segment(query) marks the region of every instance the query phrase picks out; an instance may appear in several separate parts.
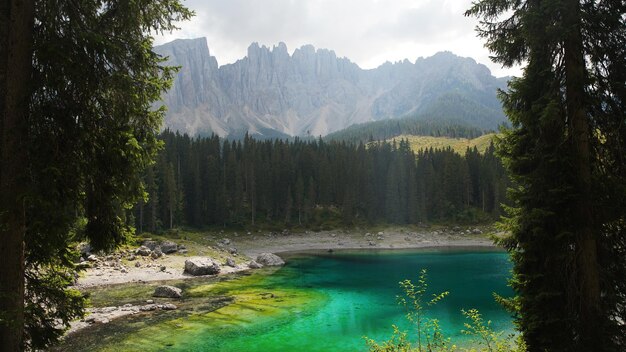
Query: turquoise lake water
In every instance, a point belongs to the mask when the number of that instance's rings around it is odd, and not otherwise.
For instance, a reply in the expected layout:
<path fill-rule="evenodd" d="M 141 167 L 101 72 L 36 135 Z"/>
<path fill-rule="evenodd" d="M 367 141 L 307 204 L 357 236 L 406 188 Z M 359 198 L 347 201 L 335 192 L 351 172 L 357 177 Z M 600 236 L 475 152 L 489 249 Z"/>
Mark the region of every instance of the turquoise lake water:
<path fill-rule="evenodd" d="M 416 282 L 421 268 L 428 271 L 429 295 L 445 291 L 451 292 L 444 300 L 425 311 L 428 317 L 438 319 L 445 334 L 455 344 L 468 347 L 474 344 L 461 331 L 465 320 L 460 309 L 478 308 L 486 320 L 491 320 L 495 331 L 512 332 L 512 319 L 493 299 L 493 292 L 506 297 L 513 293 L 506 283 L 512 266 L 506 253 L 490 250 L 456 250 L 364 251 L 289 255 L 283 268 L 266 268 L 221 278 L 202 278 L 167 283 L 183 288 L 185 298 L 177 303 L 179 310 L 124 318 L 85 330 L 67 340 L 57 351 L 99 351 L 103 352 L 154 351 L 224 352 L 321 351 L 368 351 L 363 336 L 382 342 L 391 337 L 393 323 L 404 329 L 409 328 L 402 309 L 395 297 L 402 294 L 398 283 L 406 278 Z M 159 283 L 148 283 L 104 288 L 93 292 L 93 299 L 105 304 L 141 303 Z M 218 297 L 230 297 L 231 302 L 219 310 L 210 309 L 210 302 Z"/>
<path fill-rule="evenodd" d="M 512 318 L 493 299 L 492 292 L 505 296 L 513 295 L 506 283 L 511 267 L 507 254 L 502 252 L 435 251 L 409 252 L 388 251 L 364 253 L 337 253 L 326 255 L 293 256 L 285 267 L 273 274 L 265 287 L 269 291 L 283 287 L 292 287 L 299 290 L 314 290 L 323 293 L 324 301 L 315 309 L 307 311 L 305 303 L 300 311 L 295 311 L 287 317 L 267 320 L 260 324 L 241 325 L 230 331 L 226 329 L 217 334 L 197 336 L 180 346 L 181 350 L 208 351 L 366 351 L 363 335 L 381 341 L 391 337 L 391 324 L 396 324 L 406 328 L 403 308 L 396 303 L 396 296 L 402 293 L 398 284 L 400 280 L 411 279 L 416 283 L 420 268 L 428 271 L 429 294 L 445 291 L 451 292 L 444 300 L 427 311 L 428 316 L 439 320 L 446 335 L 456 342 L 466 343 L 468 338 L 460 333 L 465 319 L 459 310 L 463 309 L 478 308 L 485 318 L 491 320 L 494 330 L 512 331 Z"/>

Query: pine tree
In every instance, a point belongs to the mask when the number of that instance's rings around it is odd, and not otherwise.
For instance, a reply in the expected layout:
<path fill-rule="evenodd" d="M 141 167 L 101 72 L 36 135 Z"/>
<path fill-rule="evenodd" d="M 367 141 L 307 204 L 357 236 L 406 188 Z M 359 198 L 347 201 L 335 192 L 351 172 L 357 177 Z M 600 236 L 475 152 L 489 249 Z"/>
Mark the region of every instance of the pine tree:
<path fill-rule="evenodd" d="M 156 139 L 164 109 L 154 109 L 153 102 L 159 99 L 174 71 L 162 65 L 163 60 L 152 51 L 151 33 L 174 30 L 174 21 L 187 19 L 192 14 L 177 1 L 168 0 L 144 2 L 110 1 L 70 1 L 8 0 L 0 4 L 0 121 L 1 141 L 0 202 L 1 229 L 0 254 L 4 262 L 0 269 L 0 342 L 3 350 L 42 349 L 60 337 L 70 320 L 81 315 L 82 298 L 74 291 L 68 290 L 70 271 L 73 267 L 70 243 L 79 217 L 88 219 L 84 234 L 97 249 L 111 249 L 126 239 L 132 230 L 128 223 L 128 211 L 143 194 L 141 172 L 155 156 L 159 144 Z"/>
<path fill-rule="evenodd" d="M 146 228 L 153 233 L 156 232 L 158 225 L 158 215 L 159 195 L 159 191 L 154 170 L 154 166 L 150 165 L 146 170 L 146 175 L 145 180 L 146 190 L 148 194 L 148 201 L 146 205 L 146 209 L 144 217 L 146 221 Z"/>
<path fill-rule="evenodd" d="M 16 1 L 4 1 L 0 8 L 0 158 L 1 165 L 0 174 L 0 234 L 3 238 L 0 242 L 0 256 L 4 259 L 0 269 L 0 346 L 9 351 L 18 351 L 23 349 L 23 331 L 26 317 L 24 313 L 25 285 L 25 252 L 24 243 L 26 235 L 26 221 L 23 200 L 28 186 L 25 181 L 27 173 L 27 142 L 28 130 L 27 123 L 29 112 L 28 108 L 30 92 L 28 83 L 31 78 L 31 60 L 33 40 L 34 0 L 20 2 Z"/>
<path fill-rule="evenodd" d="M 295 207 L 297 208 L 298 214 L 298 224 L 302 226 L 302 215 L 304 204 L 304 200 L 305 196 L 304 183 L 303 178 L 301 173 L 298 173 L 298 177 L 296 181 L 295 188 Z"/>
<path fill-rule="evenodd" d="M 317 198 L 316 188 L 314 179 L 310 176 L 307 185 L 307 191 L 306 196 L 304 202 L 304 206 L 305 220 L 308 224 L 312 220 L 315 207 Z"/>
<path fill-rule="evenodd" d="M 189 223 L 198 228 L 203 226 L 203 198 L 200 163 L 195 154 L 194 156 L 191 168 L 192 168 L 192 192 L 187 195 L 192 199 L 188 203 L 192 206 L 190 213 L 190 219 Z"/>
<path fill-rule="evenodd" d="M 170 161 L 165 168 L 163 176 L 164 197 L 163 199 L 165 206 L 163 207 L 164 213 L 163 219 L 164 219 L 168 229 L 172 229 L 178 217 L 181 203 L 179 197 L 180 192 L 179 189 L 179 185 L 176 179 L 174 167 Z"/>
<path fill-rule="evenodd" d="M 505 242 L 515 261 L 513 286 L 518 293 L 516 303 L 519 308 L 518 327 L 529 350 L 572 351 L 623 351 L 626 292 L 623 278 L 626 270 L 624 217 L 626 213 L 624 191 L 626 162 L 615 147 L 624 143 L 625 62 L 626 28 L 624 21 L 626 5 L 623 1 L 592 2 L 573 0 L 483 0 L 475 3 L 467 13 L 482 18 L 479 34 L 486 39 L 496 61 L 508 66 L 517 63 L 527 62 L 523 77 L 512 80 L 507 93 L 502 93 L 505 110 L 513 125 L 505 134 L 499 149 L 516 183 L 512 196 L 515 206 L 510 212 L 508 223 L 513 236 Z M 618 210 L 605 217 L 596 211 L 611 208 Z M 619 201 L 612 195 L 616 192 L 621 193 Z"/>
<path fill-rule="evenodd" d="M 386 219 L 388 222 L 398 224 L 403 222 L 403 201 L 405 192 L 404 181 L 403 179 L 401 162 L 397 156 L 396 159 L 392 161 L 387 174 L 386 182 L 385 211 Z"/>
<path fill-rule="evenodd" d="M 286 200 L 284 207 L 284 222 L 287 226 L 291 224 L 293 205 L 293 198 L 290 184 L 287 188 L 286 197 L 285 196 Z"/>

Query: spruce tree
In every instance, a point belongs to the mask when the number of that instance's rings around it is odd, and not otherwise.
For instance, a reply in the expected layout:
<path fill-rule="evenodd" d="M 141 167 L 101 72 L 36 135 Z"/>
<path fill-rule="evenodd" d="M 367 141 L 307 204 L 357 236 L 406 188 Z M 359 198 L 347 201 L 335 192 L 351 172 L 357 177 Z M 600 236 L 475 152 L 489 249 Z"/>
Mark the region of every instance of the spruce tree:
<path fill-rule="evenodd" d="M 0 130 L 1 134 L 0 205 L 0 257 L 4 258 L 0 270 L 0 344 L 3 350 L 42 349 L 60 337 L 70 320 L 82 314 L 82 296 L 67 288 L 73 267 L 71 241 L 86 237 L 98 249 L 111 249 L 124 240 L 132 231 L 127 221 L 128 210 L 145 194 L 141 182 L 141 172 L 153 159 L 159 144 L 156 139 L 164 109 L 155 109 L 153 104 L 167 87 L 174 70 L 163 66 L 163 59 L 152 51 L 152 33 L 174 30 L 176 22 L 190 17 L 191 13 L 176 0 L 138 1 L 121 1 L 7 0 L 0 4 Z M 83 218 L 87 220 L 86 228 L 79 226 Z"/>
<path fill-rule="evenodd" d="M 623 351 L 626 292 L 623 278 L 626 272 L 626 259 L 624 255 L 626 162 L 623 156 L 625 121 L 624 104 L 626 100 L 624 77 L 626 37 L 626 4 L 622 1 L 534 0 L 480 0 L 465 14 L 480 17 L 479 35 L 485 38 L 495 61 L 507 66 L 526 62 L 523 77 L 512 80 L 507 93 L 501 93 L 505 110 L 513 125 L 500 142 L 500 151 L 516 184 L 511 194 L 515 207 L 510 210 L 507 222 L 513 237 L 504 241 L 515 262 L 513 285 L 518 294 L 515 304 L 519 307 L 517 324 L 530 351 Z"/>
<path fill-rule="evenodd" d="M 305 194 L 304 183 L 303 178 L 301 173 L 298 173 L 298 175 L 295 186 L 295 206 L 298 211 L 298 224 L 302 226 L 302 213 L 304 205 Z"/>
<path fill-rule="evenodd" d="M 159 195 L 156 178 L 154 170 L 154 166 L 150 165 L 146 170 L 145 176 L 145 180 L 146 190 L 148 194 L 148 200 L 145 207 L 144 212 L 144 221 L 146 221 L 146 227 L 149 231 L 154 232 L 157 230 L 158 224 L 158 213 Z"/>
<path fill-rule="evenodd" d="M 307 189 L 304 204 L 305 222 L 310 223 L 313 217 L 314 212 L 317 198 L 317 194 L 316 189 L 315 182 L 312 176 L 310 176 L 307 185 Z"/>

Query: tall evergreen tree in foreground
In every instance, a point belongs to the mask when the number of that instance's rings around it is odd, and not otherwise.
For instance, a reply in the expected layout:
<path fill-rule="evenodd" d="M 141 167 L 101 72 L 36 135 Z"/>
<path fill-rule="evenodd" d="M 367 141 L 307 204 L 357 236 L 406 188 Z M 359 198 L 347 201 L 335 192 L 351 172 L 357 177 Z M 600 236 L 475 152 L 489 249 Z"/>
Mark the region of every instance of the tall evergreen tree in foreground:
<path fill-rule="evenodd" d="M 128 1 L 106 0 L 77 1 L 57 0 L 2 0 L 0 4 L 0 149 L 0 281 L 0 346 L 3 351 L 43 348 L 60 337 L 70 320 L 82 315 L 82 299 L 78 292 L 66 289 L 72 281 L 73 259 L 70 241 L 87 237 L 96 249 L 109 249 L 121 242 L 132 229 L 125 216 L 140 197 L 146 197 L 140 182 L 142 172 L 155 155 L 159 145 L 156 139 L 164 109 L 154 110 L 152 104 L 169 84 L 174 69 L 162 66 L 163 59 L 152 52 L 151 32 L 173 31 L 175 21 L 189 18 L 192 14 L 176 0 L 151 0 Z"/>
<path fill-rule="evenodd" d="M 508 221 L 513 237 L 504 241 L 515 262 L 513 285 L 517 292 L 518 326 L 529 351 L 616 351 L 625 349 L 626 288 L 626 148 L 626 3 L 621 1 L 536 0 L 479 0 L 465 14 L 482 18 L 478 34 L 485 39 L 495 61 L 507 66 L 517 63 L 527 63 L 523 77 L 515 79 L 510 83 L 508 92 L 501 94 L 505 110 L 513 125 L 500 142 L 500 151 L 517 185 L 511 194 L 515 207 L 510 210 Z"/>

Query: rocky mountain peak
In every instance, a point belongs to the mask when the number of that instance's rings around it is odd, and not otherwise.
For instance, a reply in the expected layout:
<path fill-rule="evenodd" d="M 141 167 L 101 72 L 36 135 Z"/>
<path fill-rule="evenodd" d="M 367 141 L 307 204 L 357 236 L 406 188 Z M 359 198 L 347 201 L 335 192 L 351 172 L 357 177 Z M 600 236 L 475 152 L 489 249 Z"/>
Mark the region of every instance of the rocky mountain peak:
<path fill-rule="evenodd" d="M 317 49 L 311 44 L 296 49 L 290 56 L 286 44 L 281 42 L 271 48 L 253 42 L 248 48 L 246 57 L 233 63 L 218 67 L 216 58 L 211 55 L 205 38 L 188 40 L 177 40 L 155 48 L 156 53 L 169 57 L 169 63 L 182 66 L 171 90 L 162 96 L 169 109 L 165 122 L 167 127 L 192 134 L 214 132 L 223 136 L 242 134 L 246 132 L 268 136 L 299 135 L 322 135 L 345 128 L 352 124 L 416 114 L 426 111 L 450 92 L 468 97 L 457 101 L 476 101 L 494 111 L 491 122 L 484 122 L 482 127 L 494 127 L 504 119 L 495 91 L 505 83 L 492 76 L 486 67 L 469 58 L 461 58 L 449 52 L 442 52 L 428 58 L 419 58 L 413 63 L 406 59 L 395 63 L 386 63 L 375 69 L 363 70 L 347 58 L 338 58 L 333 50 Z"/>

